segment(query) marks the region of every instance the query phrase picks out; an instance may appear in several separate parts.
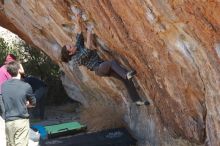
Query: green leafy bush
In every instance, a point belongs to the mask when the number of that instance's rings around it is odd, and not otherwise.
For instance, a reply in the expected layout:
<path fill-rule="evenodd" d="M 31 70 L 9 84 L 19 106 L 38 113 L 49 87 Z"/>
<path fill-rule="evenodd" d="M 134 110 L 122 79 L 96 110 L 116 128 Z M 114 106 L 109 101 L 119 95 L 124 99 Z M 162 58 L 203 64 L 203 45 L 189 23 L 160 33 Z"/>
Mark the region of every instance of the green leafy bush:
<path fill-rule="evenodd" d="M 54 63 L 46 54 L 39 49 L 31 46 L 27 44 L 23 41 L 14 42 L 11 47 L 3 38 L 0 38 L 0 63 L 3 64 L 6 55 L 10 53 L 12 53 L 17 56 L 21 62 L 24 68 L 26 76 L 27 75 L 32 75 L 41 78 L 48 86 L 48 95 L 46 99 L 46 103 L 52 105 L 50 104 L 55 104 L 57 105 L 67 101 L 68 97 L 62 85 L 60 78 L 59 66 Z"/>
<path fill-rule="evenodd" d="M 18 55 L 18 51 L 16 51 L 16 50 L 11 47 L 13 46 L 11 46 L 2 38 L 0 38 L 0 65 L 3 65 L 5 58 L 7 54 L 11 53 L 17 56 Z"/>

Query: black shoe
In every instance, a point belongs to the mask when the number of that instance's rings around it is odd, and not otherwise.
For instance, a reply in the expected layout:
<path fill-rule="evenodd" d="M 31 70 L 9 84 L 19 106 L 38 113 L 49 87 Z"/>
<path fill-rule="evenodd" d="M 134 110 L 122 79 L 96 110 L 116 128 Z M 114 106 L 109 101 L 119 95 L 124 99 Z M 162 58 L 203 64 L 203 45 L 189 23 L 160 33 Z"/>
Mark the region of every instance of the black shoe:
<path fill-rule="evenodd" d="M 126 75 L 127 79 L 129 80 L 133 78 L 134 76 L 135 74 L 136 76 L 136 71 L 134 70 L 129 71 Z"/>
<path fill-rule="evenodd" d="M 137 106 L 145 105 L 149 105 L 151 104 L 147 101 L 137 101 L 135 102 Z"/>

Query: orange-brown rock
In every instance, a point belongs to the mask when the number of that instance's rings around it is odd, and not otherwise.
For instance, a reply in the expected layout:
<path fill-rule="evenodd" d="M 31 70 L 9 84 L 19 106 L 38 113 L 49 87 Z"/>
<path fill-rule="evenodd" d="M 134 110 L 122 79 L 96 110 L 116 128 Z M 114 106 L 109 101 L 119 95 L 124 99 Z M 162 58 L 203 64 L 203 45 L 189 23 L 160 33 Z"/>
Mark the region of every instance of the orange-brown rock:
<path fill-rule="evenodd" d="M 64 82 L 64 86 L 72 88 L 68 92 L 72 97 L 86 105 L 92 97 L 106 102 L 115 100 L 126 107 L 127 111 L 125 118 L 130 128 L 139 141 L 139 145 L 143 146 L 147 145 L 158 146 L 171 145 L 175 146 L 179 145 L 183 146 L 190 145 L 201 145 L 220 146 L 220 70 L 219 66 L 220 60 L 220 0 L 2 0 L 0 6 L 0 25 L 16 33 L 25 40 L 33 44 L 48 54 L 60 66 L 71 81 Z M 83 12 L 83 24 L 93 23 L 95 28 L 94 31 L 97 36 L 97 49 L 104 59 L 109 59 L 113 58 L 128 68 L 136 69 L 138 73 L 135 79 L 136 85 L 143 99 L 147 99 L 151 101 L 151 106 L 145 107 L 137 107 L 131 103 L 121 82 L 111 78 L 101 78 L 94 75 L 94 73 L 87 70 L 83 67 L 77 68 L 73 68 L 68 65 L 61 62 L 59 55 L 62 45 L 74 41 L 74 25 L 68 25 L 74 23 L 76 10 L 80 8 Z M 63 77 L 63 81 L 67 81 L 66 77 Z"/>

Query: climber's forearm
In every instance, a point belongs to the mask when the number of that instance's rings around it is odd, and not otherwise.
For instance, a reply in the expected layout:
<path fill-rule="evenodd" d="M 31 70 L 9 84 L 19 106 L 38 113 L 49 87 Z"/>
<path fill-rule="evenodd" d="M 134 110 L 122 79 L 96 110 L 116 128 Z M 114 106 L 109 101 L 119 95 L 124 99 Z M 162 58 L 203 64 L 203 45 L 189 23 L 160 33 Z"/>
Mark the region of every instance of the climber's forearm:
<path fill-rule="evenodd" d="M 79 34 L 82 32 L 82 28 L 80 20 L 81 18 L 80 14 L 79 13 L 76 17 L 76 33 Z"/>
<path fill-rule="evenodd" d="M 87 36 L 86 47 L 89 49 L 91 49 L 91 45 L 92 35 L 91 31 L 87 31 Z"/>

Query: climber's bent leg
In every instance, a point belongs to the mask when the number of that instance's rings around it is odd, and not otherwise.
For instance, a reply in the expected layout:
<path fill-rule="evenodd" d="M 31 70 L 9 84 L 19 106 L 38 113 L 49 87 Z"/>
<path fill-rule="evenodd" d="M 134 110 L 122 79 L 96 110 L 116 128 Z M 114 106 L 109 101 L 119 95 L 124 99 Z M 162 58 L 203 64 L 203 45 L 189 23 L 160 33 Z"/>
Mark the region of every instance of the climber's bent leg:
<path fill-rule="evenodd" d="M 139 93 L 138 93 L 136 88 L 132 80 L 129 80 L 121 78 L 119 75 L 114 72 L 112 72 L 111 75 L 112 76 L 117 79 L 122 81 L 126 88 L 130 98 L 131 98 L 132 102 L 137 103 L 135 104 L 139 106 L 142 105 L 148 105 L 150 104 L 147 100 L 143 101 L 142 100 L 139 95 Z"/>
<path fill-rule="evenodd" d="M 105 61 L 103 62 L 94 68 L 95 74 L 101 76 L 109 76 L 111 71 L 111 62 L 107 61 Z"/>
<path fill-rule="evenodd" d="M 126 79 L 130 79 L 137 73 L 134 71 L 128 71 L 119 65 L 116 61 L 112 60 L 113 61 L 105 61 L 101 63 L 98 67 L 94 67 L 96 68 L 94 69 L 97 75 L 102 76 L 106 76 L 110 75 L 110 72 L 113 71 L 121 77 L 121 78 Z"/>

